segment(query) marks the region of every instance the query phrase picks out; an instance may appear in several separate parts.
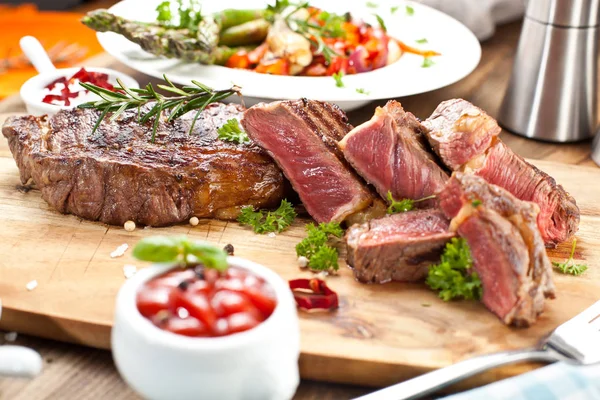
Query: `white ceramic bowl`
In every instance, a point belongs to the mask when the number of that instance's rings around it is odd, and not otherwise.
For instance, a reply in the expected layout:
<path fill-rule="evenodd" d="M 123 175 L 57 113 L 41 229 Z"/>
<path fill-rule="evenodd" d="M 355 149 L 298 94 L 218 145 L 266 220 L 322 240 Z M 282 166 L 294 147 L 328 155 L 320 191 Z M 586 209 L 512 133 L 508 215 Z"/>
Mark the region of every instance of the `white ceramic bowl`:
<path fill-rule="evenodd" d="M 61 110 L 74 109 L 77 105 L 66 106 L 55 105 L 42 102 L 44 95 L 44 88 L 53 81 L 61 77 L 71 78 L 81 67 L 70 68 L 57 69 L 46 71 L 29 79 L 21 86 L 20 95 L 26 107 L 28 113 L 35 116 L 40 116 L 45 114 L 52 115 Z M 91 67 L 85 67 L 86 70 L 93 72 L 99 72 L 108 74 L 110 83 L 115 86 L 117 77 L 128 87 L 139 88 L 137 81 L 128 75 L 111 69 Z"/>
<path fill-rule="evenodd" d="M 287 283 L 270 269 L 250 261 L 234 257 L 228 257 L 229 265 L 248 270 L 261 277 L 273 288 L 277 298 L 277 305 L 272 315 L 265 321 L 253 329 L 223 337 L 211 338 L 195 338 L 182 336 L 159 329 L 139 313 L 136 304 L 136 294 L 142 285 L 150 279 L 163 273 L 174 267 L 167 265 L 154 265 L 139 272 L 122 286 L 117 297 L 114 325 L 112 331 L 112 351 L 118 370 L 129 385 L 144 398 L 155 400 L 196 400 L 200 399 L 221 400 L 273 400 L 290 399 L 294 394 L 299 382 L 298 360 L 299 354 L 299 328 L 295 302 Z"/>

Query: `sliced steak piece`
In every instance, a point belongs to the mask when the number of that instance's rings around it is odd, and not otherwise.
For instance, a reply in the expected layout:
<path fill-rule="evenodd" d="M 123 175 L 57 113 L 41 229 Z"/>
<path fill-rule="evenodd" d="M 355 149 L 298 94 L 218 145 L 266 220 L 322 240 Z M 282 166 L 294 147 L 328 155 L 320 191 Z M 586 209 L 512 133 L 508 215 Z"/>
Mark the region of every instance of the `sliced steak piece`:
<path fill-rule="evenodd" d="M 392 100 L 387 103 L 385 107 L 378 107 L 372 119 L 355 128 L 346 135 L 339 145 L 348 161 L 367 182 L 371 183 L 382 197 L 386 198 L 389 191 L 395 199 L 407 198 L 418 199 L 432 195 L 441 189 L 448 178 L 448 174 L 437 164 L 432 155 L 428 152 L 423 134 L 426 130 L 412 114 L 404 111 L 400 104 Z"/>
<path fill-rule="evenodd" d="M 392 280 L 397 281 L 413 282 L 423 280 L 427 275 L 429 266 L 438 262 L 446 244 L 455 234 L 448 231 L 449 221 L 440 210 L 432 209 L 427 209 L 396 214 L 350 227 L 346 235 L 347 251 L 347 262 L 352 267 L 357 280 L 367 283 L 384 283 Z"/>
<path fill-rule="evenodd" d="M 351 169 L 347 164 L 337 146 L 337 142 L 343 138 L 352 127 L 348 124 L 346 115 L 336 106 L 327 103 L 303 99 L 295 101 L 283 101 L 256 105 L 246 111 L 242 123 L 250 138 L 268 152 L 279 165 L 297 193 L 309 214 L 318 222 L 342 221 L 353 214 L 365 210 L 374 203 L 375 197 L 360 178 Z"/>
<path fill-rule="evenodd" d="M 558 243 L 568 240 L 577 232 L 580 218 L 580 212 L 574 198 L 569 194 L 550 176 L 527 162 L 523 158 L 516 154 L 501 141 L 497 139 L 484 156 L 467 165 L 464 171 L 472 172 L 490 182 L 506 189 L 519 199 L 536 203 L 540 209 L 537 220 L 538 225 L 546 246 L 555 247 Z"/>
<path fill-rule="evenodd" d="M 438 194 L 439 204 L 448 218 L 452 218 L 451 228 L 467 240 L 473 254 L 474 267 L 482 279 L 484 304 L 501 318 L 505 323 L 520 326 L 529 326 L 543 310 L 545 297 L 554 298 L 554 287 L 552 279 L 552 268 L 544 247 L 544 243 L 537 225 L 538 206 L 534 203 L 519 200 L 507 191 L 497 186 L 490 184 L 480 177 L 474 175 L 455 172 L 448 182 L 444 190 Z"/>
<path fill-rule="evenodd" d="M 24 183 L 31 178 L 40 190 L 44 199 L 59 212 L 73 214 L 88 219 L 119 225 L 129 220 L 149 226 L 164 226 L 188 220 L 191 216 L 230 219 L 236 218 L 242 206 L 269 207 L 276 206 L 284 195 L 284 178 L 278 167 L 266 153 L 255 145 L 238 145 L 217 140 L 217 129 L 229 119 L 242 117 L 243 107 L 234 105 L 213 104 L 203 111 L 195 124 L 192 134 L 188 134 L 193 113 L 170 123 L 160 123 L 155 142 L 151 143 L 151 124 L 138 124 L 136 111 L 128 111 L 114 121 L 104 120 L 97 131 L 92 135 L 92 129 L 99 115 L 97 111 L 78 109 L 63 111 L 51 117 L 38 117 L 28 116 L 9 118 L 4 125 L 2 131 L 8 142 Z"/>
<path fill-rule="evenodd" d="M 484 153 L 491 144 L 493 138 L 499 135 L 501 130 L 496 121 L 479 108 L 464 99 L 452 99 L 439 104 L 432 114 L 423 124 L 428 128 L 427 139 L 436 153 L 448 168 L 455 171 L 475 157 Z"/>
<path fill-rule="evenodd" d="M 500 129 L 495 121 L 486 113 L 464 100 L 452 100 L 441 103 L 424 125 L 430 129 L 427 133 L 430 142 L 444 163 L 453 170 L 475 173 L 493 184 L 503 187 L 522 200 L 535 202 L 540 208 L 538 223 L 542 236 L 547 247 L 554 247 L 559 243 L 567 240 L 575 234 L 578 228 L 580 213 L 575 201 L 552 177 L 528 163 L 504 144 L 497 136 Z"/>

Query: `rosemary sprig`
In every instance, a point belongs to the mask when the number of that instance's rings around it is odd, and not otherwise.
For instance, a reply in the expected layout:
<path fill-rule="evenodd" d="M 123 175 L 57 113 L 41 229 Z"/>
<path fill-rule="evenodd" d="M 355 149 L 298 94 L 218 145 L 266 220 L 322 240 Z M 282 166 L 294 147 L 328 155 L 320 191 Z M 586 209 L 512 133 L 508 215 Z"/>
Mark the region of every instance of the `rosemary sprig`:
<path fill-rule="evenodd" d="M 78 108 L 89 108 L 96 109 L 102 112 L 92 131 L 92 135 L 107 115 L 111 113 L 110 119 L 113 121 L 126 110 L 133 109 L 138 109 L 138 123 L 143 124 L 153 120 L 151 141 L 155 142 L 155 137 L 163 112 L 169 110 L 167 122 L 171 122 L 190 111 L 197 110 L 189 131 L 190 135 L 193 130 L 196 121 L 202 111 L 210 104 L 224 99 L 234 94 L 240 95 L 241 88 L 235 85 L 228 89 L 222 90 L 215 90 L 199 82 L 192 80 L 192 86 L 177 87 L 163 74 L 166 85 L 158 83 L 157 88 L 175 95 L 173 96 L 166 96 L 157 92 L 150 82 L 143 88 L 128 88 L 117 78 L 118 84 L 113 91 L 88 83 L 81 82 L 80 85 L 89 91 L 99 96 L 101 100 L 81 104 Z M 142 107 L 151 104 L 153 106 L 146 112 L 142 112 Z"/>

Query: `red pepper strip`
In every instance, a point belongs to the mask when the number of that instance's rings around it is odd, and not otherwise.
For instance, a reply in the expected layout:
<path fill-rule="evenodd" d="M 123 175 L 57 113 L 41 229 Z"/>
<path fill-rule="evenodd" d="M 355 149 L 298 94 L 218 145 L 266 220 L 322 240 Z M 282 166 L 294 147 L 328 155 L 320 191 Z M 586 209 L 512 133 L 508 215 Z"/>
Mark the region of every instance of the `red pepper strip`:
<path fill-rule="evenodd" d="M 412 47 L 406 44 L 399 40 L 395 40 L 402 51 L 415 54 L 425 57 L 437 56 L 441 55 L 440 53 L 430 50 L 423 50 Z"/>
<path fill-rule="evenodd" d="M 61 83 L 65 86 L 67 86 L 68 85 L 66 77 L 61 77 L 48 84 L 45 88 L 49 90 L 53 90 L 56 85 L 60 83 Z"/>
<path fill-rule="evenodd" d="M 325 282 L 319 279 L 298 279 L 289 281 L 289 286 L 292 291 L 297 304 L 299 308 L 308 310 L 317 309 L 331 310 L 339 308 L 338 298 L 337 294 L 327 286 Z"/>

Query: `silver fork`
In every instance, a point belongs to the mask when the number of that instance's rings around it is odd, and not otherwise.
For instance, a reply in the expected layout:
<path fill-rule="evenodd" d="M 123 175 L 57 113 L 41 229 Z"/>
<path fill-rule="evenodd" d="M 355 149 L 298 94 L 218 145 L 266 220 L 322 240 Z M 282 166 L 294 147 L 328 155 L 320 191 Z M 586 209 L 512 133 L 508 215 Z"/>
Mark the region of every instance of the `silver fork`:
<path fill-rule="evenodd" d="M 416 399 L 429 394 L 464 379 L 492 368 L 523 361 L 534 361 L 550 363 L 561 361 L 582 365 L 600 363 L 600 300 L 578 315 L 556 328 L 538 347 L 522 350 L 501 352 L 472 358 L 438 370 L 433 371 L 412 379 L 360 397 L 354 400 L 403 400 Z"/>

